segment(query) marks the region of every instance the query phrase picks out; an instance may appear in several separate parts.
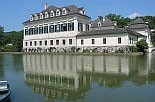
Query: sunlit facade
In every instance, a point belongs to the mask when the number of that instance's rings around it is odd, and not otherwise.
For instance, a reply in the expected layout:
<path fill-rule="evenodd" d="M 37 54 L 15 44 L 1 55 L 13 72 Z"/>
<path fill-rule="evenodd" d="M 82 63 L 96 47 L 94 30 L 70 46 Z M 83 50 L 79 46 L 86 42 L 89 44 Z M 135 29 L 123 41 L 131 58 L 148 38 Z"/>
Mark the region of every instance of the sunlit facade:
<path fill-rule="evenodd" d="M 55 50 L 62 51 L 60 50 L 66 49 L 68 50 L 72 48 L 72 47 L 76 47 L 76 35 L 80 32 L 89 30 L 89 27 L 90 17 L 87 16 L 83 7 L 81 8 L 76 7 L 78 6 L 72 5 L 71 5 L 63 7 L 48 6 L 46 3 L 45 8 L 45 9 L 39 13 L 32 14 L 31 13 L 30 18 L 28 21 L 24 22 L 24 33 L 23 46 L 23 50 L 27 52 L 42 52 L 44 51 L 49 52 Z"/>

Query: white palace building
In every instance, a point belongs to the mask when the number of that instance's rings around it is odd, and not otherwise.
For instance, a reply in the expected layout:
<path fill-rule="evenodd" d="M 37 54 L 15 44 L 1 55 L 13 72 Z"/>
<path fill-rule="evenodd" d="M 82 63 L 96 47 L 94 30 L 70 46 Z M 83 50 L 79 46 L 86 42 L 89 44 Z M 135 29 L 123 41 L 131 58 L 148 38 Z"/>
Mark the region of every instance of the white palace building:
<path fill-rule="evenodd" d="M 110 51 L 114 52 L 118 50 L 118 49 L 122 49 L 125 51 L 129 51 L 128 47 L 137 44 L 135 43 L 141 39 L 145 39 L 148 43 L 149 44 L 151 44 L 150 35 L 149 29 L 145 23 L 145 22 L 140 19 L 135 20 L 128 28 L 117 28 L 117 22 L 111 20 L 103 17 L 99 17 L 97 20 L 91 21 L 90 22 L 91 18 L 87 16 L 83 7 L 78 7 L 74 5 L 71 5 L 63 7 L 48 6 L 48 4 L 45 4 L 45 6 L 44 10 L 38 13 L 32 14 L 30 15 L 30 19 L 22 24 L 24 24 L 24 27 L 23 51 L 28 52 L 54 52 L 75 51 L 82 51 L 80 52 L 87 50 L 91 52 L 95 49 L 96 50 L 102 52 L 106 50 L 106 51 Z"/>

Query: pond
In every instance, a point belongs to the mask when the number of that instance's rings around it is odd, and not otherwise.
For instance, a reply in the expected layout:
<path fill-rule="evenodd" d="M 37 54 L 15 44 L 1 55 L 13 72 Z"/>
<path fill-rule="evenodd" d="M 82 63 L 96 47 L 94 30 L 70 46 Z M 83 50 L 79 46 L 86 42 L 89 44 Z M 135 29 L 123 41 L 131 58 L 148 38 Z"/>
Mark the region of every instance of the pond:
<path fill-rule="evenodd" d="M 93 101 L 100 102 L 154 102 L 155 98 L 155 53 L 151 53 L 153 54 L 135 56 L 115 55 L 99 55 L 101 56 L 93 55 L 63 55 L 41 54 L 0 54 L 0 80 L 6 80 L 10 83 L 11 87 L 11 94 L 10 96 L 11 102 L 72 102 L 95 102 Z"/>

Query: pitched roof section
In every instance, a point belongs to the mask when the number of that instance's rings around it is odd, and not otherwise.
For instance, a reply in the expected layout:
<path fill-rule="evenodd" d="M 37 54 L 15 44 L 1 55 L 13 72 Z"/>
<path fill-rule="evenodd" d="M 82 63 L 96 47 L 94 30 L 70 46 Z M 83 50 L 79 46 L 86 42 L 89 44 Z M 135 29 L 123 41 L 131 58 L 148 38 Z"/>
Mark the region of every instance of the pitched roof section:
<path fill-rule="evenodd" d="M 138 18 L 134 20 L 129 27 L 131 29 L 147 29 L 148 27 L 144 21 L 140 18 Z"/>
<path fill-rule="evenodd" d="M 91 21 L 92 26 L 90 27 L 94 28 L 103 27 L 116 26 L 117 21 L 116 23 L 116 21 L 112 21 L 109 19 L 105 17 L 104 18 L 102 17 L 98 17 L 100 18 L 93 21 Z M 99 22 L 101 25 L 99 27 Z"/>
<path fill-rule="evenodd" d="M 55 11 L 59 8 L 55 6 L 49 6 L 48 8 L 40 12 L 41 13 L 45 13 L 46 12 L 50 13 L 52 9 L 54 11 Z"/>
<path fill-rule="evenodd" d="M 77 37 L 80 36 L 88 36 L 99 35 L 112 34 L 118 34 L 129 33 L 137 35 L 142 36 L 142 35 L 129 29 L 121 28 L 117 28 L 113 29 L 106 29 L 100 30 L 88 31 L 82 32 L 77 35 Z"/>
<path fill-rule="evenodd" d="M 65 7 L 68 12 L 68 14 L 77 13 L 82 14 L 78 11 L 82 9 L 77 7 L 78 6 L 73 5 L 69 5 L 69 6 L 62 7 L 50 6 L 46 9 L 40 12 L 41 13 L 45 13 L 46 12 L 50 13 L 52 9 L 55 13 L 58 8 L 60 11 L 62 11 L 63 7 L 64 9 Z"/>
<path fill-rule="evenodd" d="M 138 24 L 145 24 L 145 22 L 140 18 L 135 19 L 131 24 L 133 25 Z"/>

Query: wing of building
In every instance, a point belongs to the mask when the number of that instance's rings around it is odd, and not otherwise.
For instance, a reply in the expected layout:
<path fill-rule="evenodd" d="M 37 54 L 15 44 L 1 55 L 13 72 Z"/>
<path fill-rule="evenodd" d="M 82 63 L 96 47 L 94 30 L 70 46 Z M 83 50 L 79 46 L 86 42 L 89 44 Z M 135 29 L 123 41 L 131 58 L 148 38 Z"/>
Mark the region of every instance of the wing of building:
<path fill-rule="evenodd" d="M 62 7 L 49 6 L 46 4 L 44 10 L 38 13 L 32 14 L 31 13 L 30 18 L 28 21 L 24 22 L 24 32 L 23 49 L 26 51 L 32 52 L 45 51 L 50 51 L 54 49 L 57 51 L 63 50 L 65 47 L 65 49 L 69 49 L 73 47 L 76 47 L 76 35 L 80 32 L 89 30 L 90 17 L 85 14 L 85 11 L 83 7 L 79 8 L 77 6 L 73 5 Z"/>
<path fill-rule="evenodd" d="M 83 51 L 87 50 L 91 52 L 95 50 L 103 52 L 104 51 L 110 51 L 114 52 L 119 50 L 128 51 L 128 47 L 131 46 L 135 45 L 140 39 L 145 39 L 149 44 L 149 31 L 150 31 L 145 23 L 145 22 L 138 18 L 137 20 L 133 21 L 129 27 L 127 28 L 117 28 L 117 23 L 116 21 L 112 21 L 109 19 L 105 17 L 99 16 L 99 18 L 93 21 L 89 21 L 92 19 L 88 16 L 87 16 L 83 7 L 78 7 L 74 5 L 71 5 L 63 7 L 47 6 L 49 5 L 45 4 L 45 9 L 38 13 L 35 13 L 30 15 L 30 19 L 25 22 L 24 23 L 24 32 L 23 47 L 23 51 L 28 52 L 41 52 L 45 51 L 45 52 L 78 51 Z"/>

